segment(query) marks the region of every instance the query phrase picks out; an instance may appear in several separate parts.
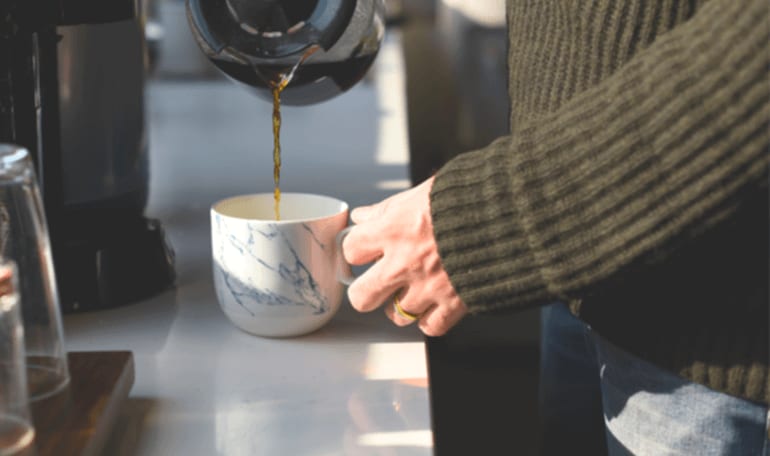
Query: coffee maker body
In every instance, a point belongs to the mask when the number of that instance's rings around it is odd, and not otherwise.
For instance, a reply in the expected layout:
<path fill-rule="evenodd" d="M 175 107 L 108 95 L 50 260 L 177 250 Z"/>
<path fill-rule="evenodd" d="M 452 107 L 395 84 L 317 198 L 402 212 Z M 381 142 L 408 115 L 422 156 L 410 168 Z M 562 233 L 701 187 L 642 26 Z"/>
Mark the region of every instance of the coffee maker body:
<path fill-rule="evenodd" d="M 0 10 L 0 141 L 19 144 L 32 152 L 44 202 L 62 307 L 66 311 L 97 309 L 129 303 L 149 296 L 169 287 L 174 281 L 173 252 L 167 242 L 160 223 L 144 216 L 149 186 L 149 159 L 144 100 L 145 72 L 147 57 L 140 6 L 135 0 L 115 0 L 108 2 L 89 0 L 5 0 Z"/>

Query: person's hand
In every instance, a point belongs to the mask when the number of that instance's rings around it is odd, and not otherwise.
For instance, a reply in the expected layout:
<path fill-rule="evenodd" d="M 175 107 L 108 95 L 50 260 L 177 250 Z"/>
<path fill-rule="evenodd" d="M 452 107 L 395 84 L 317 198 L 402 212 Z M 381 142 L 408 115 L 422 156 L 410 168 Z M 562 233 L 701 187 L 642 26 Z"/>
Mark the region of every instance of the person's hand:
<path fill-rule="evenodd" d="M 417 321 L 420 329 L 428 336 L 442 336 L 467 313 L 467 308 L 455 291 L 441 262 L 433 232 L 429 195 L 434 178 L 430 178 L 418 186 L 395 195 L 377 204 L 353 209 L 351 219 L 355 224 L 343 241 L 343 253 L 346 261 L 355 266 L 377 261 L 349 286 L 348 295 L 351 304 L 357 311 L 370 312 L 385 303 L 385 313 L 397 325 L 404 326 Z"/>

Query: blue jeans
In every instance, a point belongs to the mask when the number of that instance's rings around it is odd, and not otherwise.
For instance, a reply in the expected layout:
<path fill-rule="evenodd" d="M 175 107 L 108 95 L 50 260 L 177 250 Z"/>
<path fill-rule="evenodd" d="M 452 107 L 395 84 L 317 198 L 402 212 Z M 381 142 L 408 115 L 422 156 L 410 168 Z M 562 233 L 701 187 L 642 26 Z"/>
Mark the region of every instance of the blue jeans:
<path fill-rule="evenodd" d="M 542 309 L 542 335 L 540 403 L 544 454 L 629 455 L 699 455 L 770 456 L 770 447 L 768 407 L 721 393 L 689 381 L 644 361 L 616 347 L 593 332 L 590 327 L 572 315 L 564 304 L 553 304 Z"/>

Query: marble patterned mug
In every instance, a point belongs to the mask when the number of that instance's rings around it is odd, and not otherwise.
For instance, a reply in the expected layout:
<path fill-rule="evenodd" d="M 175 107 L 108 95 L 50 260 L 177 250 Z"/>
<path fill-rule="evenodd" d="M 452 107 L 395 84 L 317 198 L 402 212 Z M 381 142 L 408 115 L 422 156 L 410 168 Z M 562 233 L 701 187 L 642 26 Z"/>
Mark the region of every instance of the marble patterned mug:
<path fill-rule="evenodd" d="M 344 284 L 338 280 L 341 267 L 347 267 L 340 258 L 334 237 L 347 226 L 349 209 L 345 202 L 326 196 L 310 194 L 284 193 L 281 198 L 281 220 L 275 220 L 273 193 L 265 193 L 232 197 L 215 203 L 211 209 L 212 248 L 214 283 L 219 304 L 225 314 L 238 328 L 255 335 L 270 337 L 288 337 L 306 334 L 317 330 L 330 321 L 340 307 L 344 293 Z"/>

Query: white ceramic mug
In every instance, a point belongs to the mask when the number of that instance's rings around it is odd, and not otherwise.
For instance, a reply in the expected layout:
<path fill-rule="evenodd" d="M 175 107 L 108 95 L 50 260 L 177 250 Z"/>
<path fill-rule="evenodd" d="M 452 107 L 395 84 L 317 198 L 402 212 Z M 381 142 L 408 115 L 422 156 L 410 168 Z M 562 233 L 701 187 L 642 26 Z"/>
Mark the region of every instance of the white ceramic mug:
<path fill-rule="evenodd" d="M 211 209 L 212 245 L 214 282 L 219 303 L 226 316 L 240 329 L 255 335 L 271 337 L 289 337 L 310 333 L 325 325 L 339 309 L 344 293 L 344 284 L 338 280 L 341 265 L 345 268 L 334 239 L 347 225 L 349 208 L 346 202 L 322 195 L 286 193 L 282 194 L 280 206 L 281 220 L 275 220 L 273 193 L 234 196 L 214 204 Z"/>

